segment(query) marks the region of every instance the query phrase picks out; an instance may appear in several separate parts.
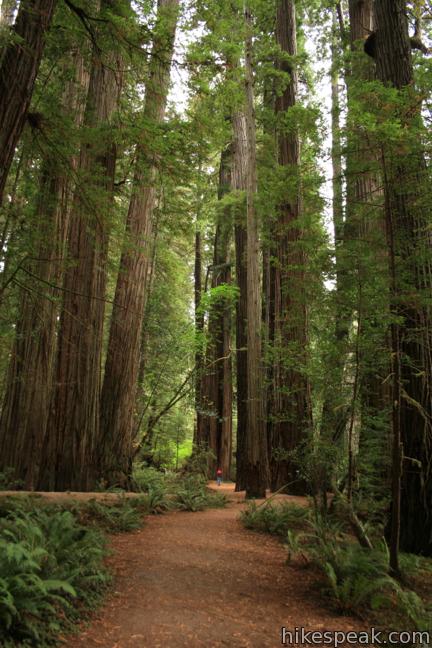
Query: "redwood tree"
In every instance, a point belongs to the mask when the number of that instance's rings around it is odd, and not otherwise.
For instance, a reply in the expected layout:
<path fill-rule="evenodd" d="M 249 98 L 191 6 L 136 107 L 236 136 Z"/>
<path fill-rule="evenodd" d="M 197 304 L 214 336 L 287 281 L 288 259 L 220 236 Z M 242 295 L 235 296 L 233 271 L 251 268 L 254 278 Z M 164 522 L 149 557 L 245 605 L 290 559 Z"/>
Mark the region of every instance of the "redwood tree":
<path fill-rule="evenodd" d="M 1 204 L 7 178 L 17 144 L 24 127 L 35 81 L 44 49 L 46 33 L 50 25 L 57 0 L 21 0 L 17 17 L 11 32 L 10 42 L 0 53 L 0 204 Z"/>
<path fill-rule="evenodd" d="M 302 232 L 301 226 L 300 163 L 300 151 L 299 138 L 296 129 L 285 125 L 289 109 L 296 105 L 297 75 L 294 65 L 289 58 L 297 55 L 295 6 L 293 0 L 280 0 L 277 9 L 276 37 L 280 52 L 277 68 L 286 74 L 283 90 L 276 100 L 276 110 L 278 141 L 278 163 L 291 179 L 292 192 L 284 189 L 273 231 L 274 248 L 271 269 L 271 298 L 270 329 L 273 359 L 271 416 L 271 484 L 273 491 L 286 486 L 290 493 L 304 494 L 305 484 L 298 474 L 298 466 L 292 454 L 308 436 L 312 423 L 309 380 L 306 371 L 308 340 L 306 303 L 305 256 L 301 248 Z"/>
<path fill-rule="evenodd" d="M 210 474 L 215 473 L 216 467 L 221 467 L 224 476 L 229 477 L 231 469 L 232 441 L 232 364 L 230 344 L 231 334 L 231 309 L 229 296 L 219 295 L 211 306 L 209 316 L 207 349 L 201 385 L 200 404 L 200 435 L 205 444 L 213 451 L 215 459 L 210 466 Z M 231 283 L 231 268 L 229 251 L 231 236 L 231 224 L 230 207 L 222 206 L 218 211 L 214 244 L 213 263 L 211 268 L 212 278 L 211 287 L 214 289 Z M 221 201 L 230 188 L 231 178 L 231 146 L 222 153 L 220 165 L 218 197 Z"/>
<path fill-rule="evenodd" d="M 62 280 L 63 259 L 73 185 L 71 173 L 76 167 L 76 155 L 65 162 L 48 146 L 43 159 L 40 177 L 40 187 L 33 235 L 35 242 L 31 258 L 23 264 L 22 277 L 23 284 L 21 292 L 15 339 L 12 349 L 5 395 L 0 415 L 0 470 L 9 467 L 14 469 L 16 478 L 22 480 L 29 490 L 36 486 L 43 450 L 53 386 L 53 374 L 57 340 L 56 333 L 59 310 L 59 288 Z M 66 73 L 72 68 L 76 77 L 67 83 L 61 101 L 61 110 L 65 117 L 73 120 L 78 127 L 83 117 L 83 101 L 88 83 L 88 76 L 81 53 L 76 53 L 67 68 Z"/>
<path fill-rule="evenodd" d="M 100 475 L 109 483 L 126 483 L 131 473 L 133 453 L 132 449 L 137 385 L 140 360 L 140 339 L 143 319 L 148 271 L 153 212 L 156 198 L 157 151 L 147 154 L 145 138 L 150 136 L 144 131 L 144 141 L 137 145 L 135 174 L 127 218 L 125 247 L 121 257 L 111 322 L 101 402 L 101 432 L 98 444 L 98 465 Z M 155 129 L 163 122 L 170 80 L 170 71 L 179 6 L 179 0 L 158 0 L 158 21 L 156 26 L 149 75 L 146 85 L 145 105 L 143 111 L 143 118 L 146 124 Z"/>
<path fill-rule="evenodd" d="M 400 530 L 400 548 L 404 551 L 432 556 L 432 361 L 432 326 L 430 304 L 432 288 L 430 204 L 419 198 L 419 192 L 424 192 L 429 177 L 418 131 L 421 105 L 414 86 L 414 75 L 408 26 L 406 1 L 402 0 L 381 0 L 375 3 L 376 31 L 369 40 L 369 52 L 375 56 L 378 77 L 384 84 L 398 90 L 392 116 L 401 126 L 399 137 L 394 141 L 382 142 L 382 155 L 387 233 L 390 267 L 391 307 L 394 318 L 391 331 L 393 379 L 393 425 L 394 439 L 393 462 L 393 494 L 391 547 L 393 571 L 398 571 L 397 553 Z"/>
<path fill-rule="evenodd" d="M 256 152 L 256 127 L 254 101 L 254 84 L 252 18 L 249 7 L 245 4 L 245 24 L 246 28 L 245 51 L 245 115 L 246 157 L 245 161 L 246 173 L 246 256 L 247 274 L 246 278 L 247 302 L 246 310 L 247 368 L 247 426 L 245 441 L 244 483 L 247 497 L 265 497 L 268 483 L 268 465 L 266 428 L 264 424 L 262 352 L 261 339 L 261 298 L 258 221 L 255 200 L 257 187 Z"/>
<path fill-rule="evenodd" d="M 234 215 L 235 261 L 236 284 L 239 290 L 239 295 L 236 304 L 236 398 L 237 402 L 236 459 L 236 491 L 243 491 L 246 486 L 246 437 L 248 432 L 247 383 L 248 385 L 247 366 L 247 268 L 246 249 L 247 233 L 244 209 L 243 193 L 239 193 L 240 203 L 236 207 Z M 243 113 L 238 112 L 233 115 L 233 154 L 231 178 L 231 187 L 233 192 L 244 192 L 246 188 L 246 158 L 247 160 L 245 118 Z"/>
<path fill-rule="evenodd" d="M 101 26 L 98 32 L 99 40 L 93 49 L 89 87 L 84 118 L 84 132 L 77 172 L 78 182 L 71 211 L 67 250 L 67 265 L 65 273 L 54 393 L 51 418 L 49 422 L 44 464 L 40 482 L 42 487 L 59 490 L 87 490 L 93 487 L 96 479 L 94 463 L 95 445 L 98 441 L 102 348 L 105 299 L 107 250 L 110 218 L 114 186 L 115 150 L 110 124 L 118 104 L 121 85 L 121 62 L 116 51 L 104 54 L 98 46 L 102 43 L 108 51 L 109 38 L 105 39 L 105 13 L 113 10 L 112 0 L 106 0 L 101 7 Z M 96 138 L 94 134 L 101 127 L 104 135 Z"/>

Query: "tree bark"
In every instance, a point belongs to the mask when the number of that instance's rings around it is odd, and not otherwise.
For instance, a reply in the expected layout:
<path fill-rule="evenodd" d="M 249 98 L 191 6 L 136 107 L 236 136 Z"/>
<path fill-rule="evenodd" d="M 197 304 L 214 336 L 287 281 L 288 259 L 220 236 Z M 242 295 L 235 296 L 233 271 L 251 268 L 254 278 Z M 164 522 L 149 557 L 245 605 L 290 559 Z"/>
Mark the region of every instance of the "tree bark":
<path fill-rule="evenodd" d="M 395 144 L 386 141 L 382 145 L 385 201 L 387 208 L 387 232 L 390 262 L 394 258 L 394 268 L 390 267 L 390 275 L 395 277 L 390 291 L 393 320 L 392 329 L 392 357 L 400 376 L 398 388 L 393 390 L 401 395 L 393 404 L 394 435 L 392 532 L 391 537 L 393 570 L 397 569 L 397 547 L 400 516 L 400 547 L 403 551 L 432 556 L 432 446 L 431 442 L 432 398 L 432 322 L 429 302 L 432 289 L 430 206 L 419 199 L 421 189 L 429 180 L 425 159 L 417 129 L 420 123 L 420 102 L 413 86 L 414 77 L 405 1 L 401 0 L 381 0 L 375 4 L 376 22 L 376 54 L 377 76 L 385 84 L 398 89 L 401 100 L 394 108 L 394 116 L 402 121 L 403 134 Z M 404 461 L 400 489 L 397 484 L 401 457 Z M 400 494 L 400 513 L 398 504 Z"/>
<path fill-rule="evenodd" d="M 204 355 L 202 346 L 203 342 L 204 326 L 204 313 L 200 308 L 202 296 L 202 260 L 201 237 L 201 233 L 198 229 L 195 234 L 195 254 L 194 277 L 195 328 L 198 347 L 195 356 L 195 367 L 196 371 L 195 388 L 195 400 L 196 422 L 194 437 L 194 446 L 198 448 L 206 447 L 206 436 L 204 430 L 202 395 L 204 383 Z"/>
<path fill-rule="evenodd" d="M 246 498 L 265 497 L 268 483 L 268 469 L 267 444 L 263 402 L 263 373 L 261 347 L 261 297 L 258 222 L 255 206 L 255 196 L 257 188 L 256 165 L 256 130 L 254 100 L 254 78 L 252 54 L 252 18 L 249 7 L 245 4 L 245 20 L 247 33 L 245 43 L 245 114 L 246 154 L 246 253 L 247 275 L 246 279 L 247 295 L 247 407 L 247 418 L 248 424 L 246 432 L 244 477 Z"/>
<path fill-rule="evenodd" d="M 26 488 L 30 490 L 36 486 L 41 462 L 53 385 L 53 373 L 56 345 L 56 334 L 58 311 L 58 291 L 53 287 L 61 284 L 65 244 L 72 186 L 71 175 L 59 162 L 55 155 L 49 150 L 42 164 L 40 191 L 35 224 L 36 247 L 31 256 L 37 259 L 25 262 L 21 275 L 23 283 L 16 333 L 9 366 L 7 386 L 0 419 L 0 470 L 13 466 L 16 478 L 24 482 Z M 82 118 L 82 95 L 87 91 L 88 77 L 82 57 L 79 53 L 74 56 L 75 79 L 68 84 L 63 97 L 64 112 L 72 117 L 78 127 Z M 73 169 L 77 160 L 71 158 L 70 163 Z"/>
<path fill-rule="evenodd" d="M 6 182 L 17 144 L 21 135 L 25 122 L 33 91 L 34 84 L 38 71 L 44 48 L 46 32 L 49 28 L 57 0 L 22 0 L 15 23 L 12 29 L 11 41 L 0 54 L 0 203 L 1 205 Z"/>
<path fill-rule="evenodd" d="M 302 232 L 299 222 L 301 215 L 300 170 L 300 147 L 298 133 L 282 126 L 288 110 L 296 105 L 297 75 L 293 65 L 283 59 L 283 55 L 295 56 L 297 52 L 295 7 L 293 0 L 280 0 L 277 10 L 276 39 L 281 51 L 281 57 L 277 64 L 278 69 L 290 76 L 284 91 L 276 100 L 276 116 L 278 120 L 278 151 L 279 163 L 294 181 L 295 188 L 291 194 L 284 195 L 278 209 L 278 215 L 273 234 L 275 252 L 271 269 L 273 318 L 272 335 L 272 352 L 274 359 L 271 422 L 271 488 L 275 491 L 285 486 L 290 493 L 305 494 L 306 484 L 299 476 L 299 464 L 289 453 L 299 449 L 301 442 L 307 438 L 312 426 L 312 416 L 309 379 L 306 372 L 308 339 L 307 324 L 305 269 L 306 258 L 301 248 Z"/>
<path fill-rule="evenodd" d="M 232 364 L 230 347 L 231 329 L 231 311 L 229 299 L 221 297 L 211 308 L 209 318 L 207 351 L 205 361 L 201 398 L 202 408 L 201 420 L 205 442 L 214 453 L 215 459 L 209 466 L 210 474 L 215 474 L 216 468 L 221 467 L 224 476 L 228 479 L 231 471 L 232 437 Z M 231 235 L 231 223 L 230 208 L 219 209 L 215 236 L 211 285 L 213 289 L 231 282 L 231 268 L 229 260 L 229 246 Z M 230 147 L 221 154 L 218 197 L 220 201 L 230 188 L 231 180 L 231 162 L 232 152 Z"/>
<path fill-rule="evenodd" d="M 99 456 L 99 474 L 110 484 L 127 484 L 132 470 L 134 417 L 140 356 L 140 335 L 142 327 L 149 260 L 149 242 L 151 238 L 153 213 L 156 195 L 157 152 L 153 153 L 149 159 L 143 145 L 139 144 L 137 150 L 137 159 L 132 194 L 126 224 L 126 244 L 121 258 L 113 309 L 102 393 L 101 412 L 101 436 L 98 444 Z M 146 94 L 143 118 L 156 129 L 164 119 L 170 76 L 170 71 L 178 13 L 179 0 L 158 0 L 158 24 L 153 46 L 149 77 L 146 86 Z"/>
<path fill-rule="evenodd" d="M 105 62 L 101 58 L 100 51 L 94 47 L 84 121 L 85 129 L 93 132 L 91 141 L 82 143 L 77 174 L 79 178 L 71 212 L 67 251 L 67 265 L 63 288 L 63 300 L 58 339 L 58 351 L 52 416 L 48 425 L 46 460 L 42 470 L 41 487 L 58 490 L 87 490 L 94 488 L 96 480 L 95 463 L 95 447 L 98 441 L 102 350 L 105 301 L 107 249 L 114 188 L 115 148 L 108 126 L 118 105 L 121 85 L 120 59 L 115 53 L 108 54 Z M 113 8 L 110 0 L 105 0 L 101 7 L 101 17 Z M 101 127 L 107 128 L 102 137 L 95 141 L 94 131 Z"/>
<path fill-rule="evenodd" d="M 244 192 L 246 188 L 246 161 L 247 157 L 246 144 L 246 130 L 245 117 L 243 113 L 236 113 L 233 117 L 233 156 L 231 180 L 232 191 L 239 194 L 239 205 L 236 205 L 234 225 L 236 268 L 236 283 L 239 290 L 239 295 L 236 304 L 236 390 L 237 412 L 236 449 L 236 491 L 243 491 L 246 486 L 246 438 L 248 431 L 248 420 L 247 399 L 248 395 L 247 356 L 247 274 L 246 251 L 247 234 L 245 218 L 244 199 Z"/>

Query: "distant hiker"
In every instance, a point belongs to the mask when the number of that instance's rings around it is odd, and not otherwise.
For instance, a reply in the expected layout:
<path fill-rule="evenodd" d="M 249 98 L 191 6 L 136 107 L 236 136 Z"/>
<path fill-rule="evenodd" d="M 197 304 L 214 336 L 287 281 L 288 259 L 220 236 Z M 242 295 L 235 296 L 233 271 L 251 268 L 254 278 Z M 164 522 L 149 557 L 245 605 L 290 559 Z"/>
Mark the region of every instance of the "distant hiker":
<path fill-rule="evenodd" d="M 216 479 L 218 486 L 220 486 L 222 482 L 222 469 L 220 468 L 218 468 L 216 474 Z"/>

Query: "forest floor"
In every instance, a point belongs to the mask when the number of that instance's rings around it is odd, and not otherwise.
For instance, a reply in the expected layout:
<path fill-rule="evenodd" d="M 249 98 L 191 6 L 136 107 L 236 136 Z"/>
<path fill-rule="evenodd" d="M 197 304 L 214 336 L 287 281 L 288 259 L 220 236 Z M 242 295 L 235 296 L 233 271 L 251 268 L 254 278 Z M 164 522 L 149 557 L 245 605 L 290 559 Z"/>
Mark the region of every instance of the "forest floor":
<path fill-rule="evenodd" d="M 223 484 L 220 488 L 229 498 L 228 507 L 221 509 L 210 509 L 200 512 L 175 512 L 147 517 L 144 529 L 111 537 L 112 554 L 108 563 L 114 575 L 112 590 L 102 608 L 94 614 L 89 625 L 82 625 L 78 634 L 65 640 L 65 648 L 139 648 L 202 647 L 263 648 L 281 646 L 281 628 L 304 627 L 309 630 L 365 630 L 360 621 L 333 612 L 320 593 L 318 574 L 297 564 L 286 565 L 286 551 L 279 541 L 269 536 L 246 530 L 239 520 L 239 512 L 245 507 L 244 494 L 234 493 L 232 484 Z M 278 496 L 299 503 L 306 502 L 302 498 Z"/>

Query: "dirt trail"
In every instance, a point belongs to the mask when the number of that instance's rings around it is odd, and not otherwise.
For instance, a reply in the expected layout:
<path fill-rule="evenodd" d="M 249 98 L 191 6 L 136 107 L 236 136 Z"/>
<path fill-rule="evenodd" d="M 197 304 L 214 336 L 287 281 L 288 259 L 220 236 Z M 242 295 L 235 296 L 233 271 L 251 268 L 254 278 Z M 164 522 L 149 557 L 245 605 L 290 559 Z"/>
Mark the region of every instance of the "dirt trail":
<path fill-rule="evenodd" d="M 263 648 L 281 646 L 280 631 L 282 625 L 289 629 L 299 626 L 319 630 L 344 630 L 361 629 L 360 622 L 331 613 L 320 598 L 315 575 L 309 570 L 285 565 L 286 553 L 281 543 L 270 537 L 245 530 L 237 519 L 244 504 L 239 495 L 232 493 L 228 508 L 195 513 L 177 512 L 147 518 L 145 528 L 136 532 L 113 537 L 110 563 L 115 575 L 112 592 L 102 609 L 95 614 L 90 626 L 83 628 L 81 634 L 68 640 L 66 648 L 98 648 L 217 647 L 222 646 Z M 233 490 L 229 484 L 222 487 L 225 492 Z"/>

